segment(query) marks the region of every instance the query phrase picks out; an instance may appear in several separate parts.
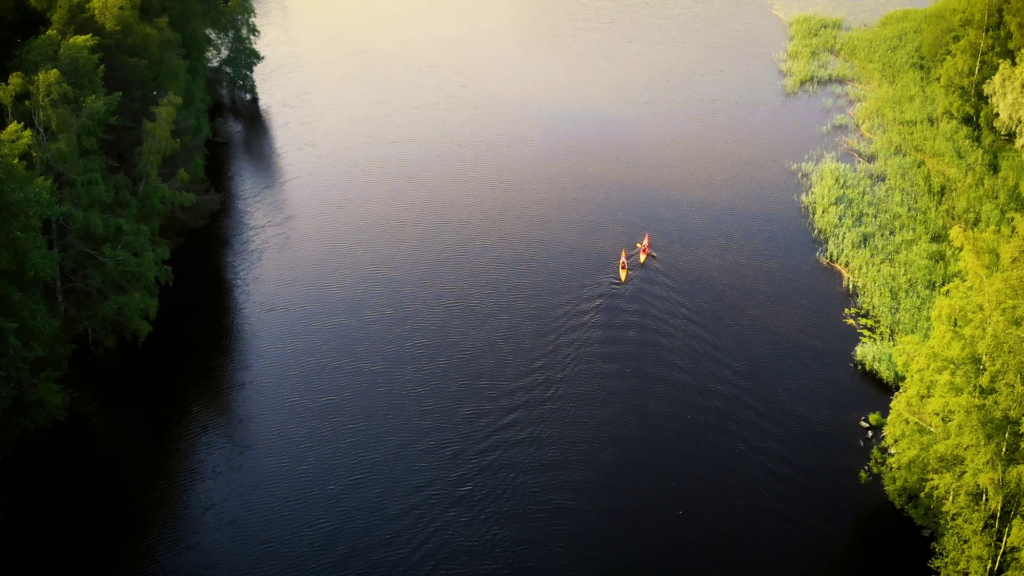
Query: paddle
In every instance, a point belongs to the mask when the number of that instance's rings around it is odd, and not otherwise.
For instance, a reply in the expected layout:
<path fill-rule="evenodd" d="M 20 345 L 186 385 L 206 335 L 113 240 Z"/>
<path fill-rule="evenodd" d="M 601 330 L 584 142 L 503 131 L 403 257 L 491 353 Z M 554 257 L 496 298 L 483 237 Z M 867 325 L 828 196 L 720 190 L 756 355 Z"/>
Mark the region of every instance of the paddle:
<path fill-rule="evenodd" d="M 649 255 L 654 256 L 652 257 L 657 257 L 657 255 L 655 252 L 651 251 L 649 251 Z M 637 247 L 642 249 L 642 245 L 641 243 L 637 243 L 636 245 Z"/>

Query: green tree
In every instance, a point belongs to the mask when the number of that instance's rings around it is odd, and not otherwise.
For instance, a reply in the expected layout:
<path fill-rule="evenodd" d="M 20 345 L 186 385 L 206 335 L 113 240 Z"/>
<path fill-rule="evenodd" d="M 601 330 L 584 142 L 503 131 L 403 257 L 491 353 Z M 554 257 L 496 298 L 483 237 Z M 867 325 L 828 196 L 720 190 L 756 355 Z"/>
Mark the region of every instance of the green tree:
<path fill-rule="evenodd" d="M 963 0 L 950 4 L 948 13 L 952 24 L 946 56 L 940 67 L 936 69 L 939 85 L 945 90 L 941 108 L 945 114 L 976 129 L 981 129 L 986 126 L 982 116 L 987 103 L 982 90 L 986 80 L 993 76 L 1001 60 L 1010 56 L 1009 48 L 1010 32 L 1003 17 L 1006 9 L 1014 7 L 1005 0 Z"/>
<path fill-rule="evenodd" d="M 32 133 L 16 122 L 0 132 L 0 246 L 4 246 L 0 253 L 0 410 L 6 425 L 0 432 L 0 443 L 7 445 L 21 430 L 38 428 L 63 413 L 64 401 L 56 383 L 63 365 L 63 350 L 58 341 L 58 321 L 47 297 L 55 275 L 56 263 L 42 232 L 44 223 L 52 212 L 51 188 L 48 182 L 29 169 L 25 161 L 33 140 Z"/>
<path fill-rule="evenodd" d="M 254 45 L 258 34 L 250 0 L 0 0 L 0 69 L 9 73 L 0 85 L 3 137 L 0 146 L 1 237 L 5 250 L 0 259 L 0 372 L 0 437 L 45 423 L 60 414 L 64 403 L 58 382 L 64 361 L 73 343 L 84 342 L 98 350 L 125 338 L 140 340 L 149 332 L 158 307 L 159 287 L 171 281 L 169 242 L 162 231 L 205 190 L 204 158 L 211 94 L 226 89 L 231 96 L 256 97 L 253 68 L 262 59 Z"/>
<path fill-rule="evenodd" d="M 8 66 L 13 59 L 15 52 L 23 42 L 41 31 L 47 22 L 43 14 L 33 8 L 28 0 L 0 0 L 0 78 L 6 77 L 8 73 Z"/>
<path fill-rule="evenodd" d="M 1000 64 L 998 71 L 985 86 L 985 92 L 994 107 L 996 115 L 994 122 L 995 127 L 1004 133 L 1016 135 L 1015 145 L 1024 151 L 1024 65 L 1014 65 L 1010 60 L 1003 60 Z M 1024 62 L 1024 52 L 1016 60 Z"/>
<path fill-rule="evenodd" d="M 1024 410 L 1024 241 L 1024 220 L 1017 218 L 1011 231 L 992 229 L 983 233 L 953 229 L 953 244 L 961 250 L 959 268 L 964 278 L 950 284 L 945 294 L 937 300 L 932 316 L 932 331 L 927 337 L 907 336 L 897 348 L 897 359 L 907 379 L 895 397 L 887 423 L 888 438 L 884 482 L 895 502 L 909 510 L 919 522 L 933 527 L 938 534 L 936 566 L 943 574 L 989 574 L 1016 573 L 1024 569 L 1021 553 L 1024 548 Z"/>
<path fill-rule="evenodd" d="M 210 33 L 211 43 L 212 66 L 223 78 L 227 88 L 231 93 L 246 97 L 256 97 L 256 85 L 252 74 L 255 67 L 262 61 L 262 57 L 255 47 L 255 41 L 260 35 L 254 21 L 255 11 L 250 0 L 228 0 L 225 6 L 219 12 Z"/>

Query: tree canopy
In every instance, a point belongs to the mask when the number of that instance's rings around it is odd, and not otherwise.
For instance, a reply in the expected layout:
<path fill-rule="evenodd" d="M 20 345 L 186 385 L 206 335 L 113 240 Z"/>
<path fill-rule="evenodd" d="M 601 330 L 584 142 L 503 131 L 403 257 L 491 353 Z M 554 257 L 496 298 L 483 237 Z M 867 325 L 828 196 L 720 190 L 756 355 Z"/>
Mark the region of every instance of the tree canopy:
<path fill-rule="evenodd" d="M 212 92 L 250 100 L 257 95 L 252 71 L 262 58 L 254 47 L 258 32 L 251 0 L 0 0 L 0 68 L 7 76 L 0 84 L 0 240 L 0 341 L 0 445 L 10 443 L 20 432 L 41 427 L 61 416 L 67 401 L 59 381 L 68 353 L 78 343 L 101 349 L 124 339 L 144 339 L 157 312 L 159 285 L 170 282 L 169 243 L 163 230 L 173 212 L 190 204 L 205 187 L 204 150 L 210 131 L 208 115 Z"/>

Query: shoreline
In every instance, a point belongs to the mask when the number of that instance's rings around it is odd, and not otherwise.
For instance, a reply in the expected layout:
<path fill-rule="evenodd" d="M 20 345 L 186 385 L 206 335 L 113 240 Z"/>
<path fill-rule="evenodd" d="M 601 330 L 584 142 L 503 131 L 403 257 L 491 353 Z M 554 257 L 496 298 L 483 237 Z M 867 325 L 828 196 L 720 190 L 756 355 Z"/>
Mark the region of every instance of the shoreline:
<path fill-rule="evenodd" d="M 942 574 L 984 574 L 1019 569 L 1019 542 L 1009 539 L 1010 522 L 1019 523 L 1024 492 L 1006 477 L 1024 454 L 1006 439 L 1024 434 L 1024 407 L 1001 400 L 1015 390 L 1023 366 L 1014 348 L 1024 337 L 1015 330 L 1014 310 L 1024 306 L 1024 295 L 1015 289 L 1024 279 L 1015 255 L 1024 250 L 1024 198 L 1011 192 L 1024 184 L 1024 154 L 1010 146 L 1001 120 L 1016 85 L 995 81 L 1024 63 L 1024 50 L 1015 57 L 1015 17 L 1024 23 L 1024 16 L 1008 8 L 991 18 L 988 10 L 946 1 L 925 9 L 892 12 L 872 27 L 849 29 L 837 18 L 801 15 L 789 21 L 790 41 L 780 63 L 789 93 L 841 84 L 854 134 L 835 152 L 823 153 L 798 167 L 806 190 L 799 199 L 823 244 L 819 257 L 840 272 L 856 303 L 851 321 L 862 335 L 853 355 L 856 363 L 895 388 L 881 438 L 861 479 L 879 479 L 890 499 L 935 538 L 932 565 Z M 976 80 L 947 72 L 969 60 Z M 934 35 L 955 22 L 966 30 L 959 35 Z M 986 478 L 995 478 L 997 497 Z"/>

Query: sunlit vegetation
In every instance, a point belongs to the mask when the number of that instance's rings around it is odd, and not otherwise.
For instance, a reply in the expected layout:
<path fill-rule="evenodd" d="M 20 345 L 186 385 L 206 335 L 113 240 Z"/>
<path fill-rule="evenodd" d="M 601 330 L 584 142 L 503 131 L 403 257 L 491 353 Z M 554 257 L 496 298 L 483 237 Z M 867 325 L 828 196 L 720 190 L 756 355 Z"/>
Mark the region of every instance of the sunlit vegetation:
<path fill-rule="evenodd" d="M 841 18 L 798 16 L 789 23 L 790 41 L 780 60 L 780 66 L 784 74 L 784 85 L 787 92 L 792 94 L 802 89 L 815 88 L 821 83 L 849 79 L 851 71 L 848 63 L 838 58 L 836 54 L 837 44 L 842 33 L 843 23 Z"/>
<path fill-rule="evenodd" d="M 0 395 L 0 451 L 22 432 L 46 426 L 64 413 L 67 395 L 59 382 L 70 350 L 82 345 L 102 350 L 124 339 L 143 340 L 158 309 L 158 286 L 170 282 L 169 241 L 163 231 L 169 220 L 206 190 L 203 152 L 210 133 L 208 114 L 212 92 L 243 101 L 256 96 L 252 72 L 260 57 L 255 48 L 254 10 L 249 0 L 0 0 L 0 99 Z"/>
<path fill-rule="evenodd" d="M 840 268 L 857 302 L 848 319 L 863 335 L 854 355 L 858 363 L 897 388 L 887 419 L 872 415 L 871 425 L 884 425 L 884 438 L 872 454 L 871 472 L 879 476 L 893 501 L 936 534 L 934 566 L 943 574 L 1024 574 L 1024 215 L 1024 0 L 946 0 L 929 8 L 891 13 L 871 27 L 842 31 L 837 19 L 800 15 L 790 22 L 791 43 L 781 60 L 788 92 L 813 88 L 828 82 L 842 82 L 851 105 L 844 113 L 854 120 L 840 152 L 822 156 L 799 167 L 807 188 L 801 199 L 823 244 L 822 256 Z"/>

